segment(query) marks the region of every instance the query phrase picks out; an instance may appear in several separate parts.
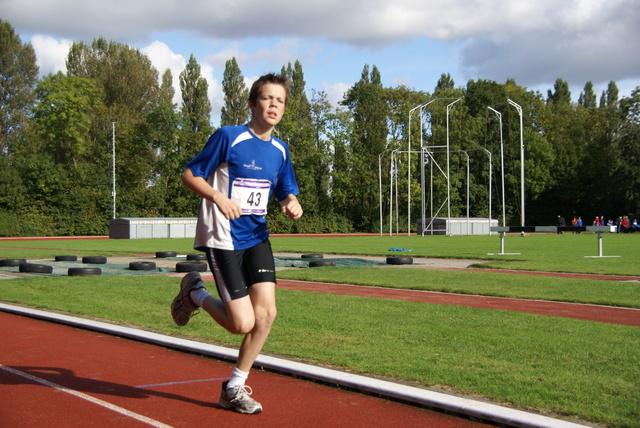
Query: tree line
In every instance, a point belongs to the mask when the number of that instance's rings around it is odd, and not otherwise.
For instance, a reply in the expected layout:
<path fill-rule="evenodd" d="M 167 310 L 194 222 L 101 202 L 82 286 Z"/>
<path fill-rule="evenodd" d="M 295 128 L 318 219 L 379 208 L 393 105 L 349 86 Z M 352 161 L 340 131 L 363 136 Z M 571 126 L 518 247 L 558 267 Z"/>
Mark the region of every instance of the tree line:
<path fill-rule="evenodd" d="M 447 217 L 446 204 L 454 217 L 488 217 L 491 199 L 491 217 L 518 226 L 524 208 L 528 225 L 554 224 L 556 216 L 590 218 L 628 216 L 634 219 L 640 212 L 640 93 L 637 87 L 629 97 L 620 98 L 615 81 L 600 95 L 595 94 L 592 82 L 586 82 L 577 102 L 573 102 L 568 83 L 560 77 L 546 96 L 518 85 L 512 78 L 503 83 L 477 78 L 460 87 L 444 72 L 431 93 L 402 86 L 385 87 L 377 66 L 364 65 L 361 78 L 348 89 L 338 107 L 332 106 L 325 92 L 307 89 L 301 62 L 284 64 L 280 72 L 291 78 L 292 86 L 286 112 L 275 134 L 289 144 L 306 215 L 298 222 L 288 222 L 272 208 L 269 219 L 272 233 L 378 232 L 415 230 L 415 220 L 423 215 Z M 9 22 L 0 20 L 0 236 L 105 235 L 113 214 L 113 167 L 115 163 L 115 217 L 194 217 L 200 203 L 179 181 L 185 164 L 200 150 L 213 130 L 208 85 L 193 54 L 179 76 L 182 103 L 174 104 L 173 74 L 167 69 L 160 73 L 138 49 L 102 38 L 72 44 L 66 60 L 67 71 L 39 77 L 35 53 L 29 42 L 24 44 Z M 222 84 L 224 99 L 219 126 L 243 124 L 248 120 L 248 89 L 235 57 L 226 61 Z M 524 142 L 525 207 L 521 204 L 521 142 Z"/>

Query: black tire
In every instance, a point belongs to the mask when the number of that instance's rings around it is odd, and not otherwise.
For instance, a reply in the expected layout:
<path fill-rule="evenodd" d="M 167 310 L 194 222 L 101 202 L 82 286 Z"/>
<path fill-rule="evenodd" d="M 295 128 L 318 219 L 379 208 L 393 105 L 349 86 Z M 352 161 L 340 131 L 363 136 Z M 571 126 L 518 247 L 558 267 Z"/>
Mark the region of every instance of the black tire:
<path fill-rule="evenodd" d="M 302 253 L 301 258 L 312 258 L 317 259 L 317 258 L 321 259 L 323 258 L 323 254 L 303 254 Z"/>
<path fill-rule="evenodd" d="M 191 261 L 189 262 L 180 262 L 176 264 L 176 271 L 179 272 L 207 272 L 207 263 L 195 261 Z"/>
<path fill-rule="evenodd" d="M 129 264 L 129 268 L 130 270 L 141 271 L 146 271 L 155 270 L 156 268 L 156 264 L 155 262 L 145 261 L 138 261 L 134 262 L 130 262 Z"/>
<path fill-rule="evenodd" d="M 388 257 L 386 258 L 386 262 L 387 264 L 398 265 L 409 264 L 413 264 L 413 258 L 411 257 L 393 256 L 395 257 Z"/>
<path fill-rule="evenodd" d="M 83 263 L 92 264 L 106 264 L 107 262 L 107 257 L 103 256 L 85 256 L 81 259 Z"/>
<path fill-rule="evenodd" d="M 84 267 L 82 268 L 69 268 L 68 271 L 68 276 L 97 276 L 102 274 L 102 269 L 100 268 L 94 267 L 86 268 L 88 267 Z"/>
<path fill-rule="evenodd" d="M 161 252 L 156 252 L 156 258 L 170 258 L 175 257 L 177 256 L 177 252 L 173 251 L 159 251 Z"/>
<path fill-rule="evenodd" d="M 207 260 L 207 258 L 206 254 L 200 253 L 196 253 L 198 254 L 189 254 L 186 256 L 186 260 L 189 261 L 203 261 Z"/>
<path fill-rule="evenodd" d="M 26 273 L 53 273 L 53 267 L 48 265 L 41 264 L 25 263 L 21 263 L 19 266 L 19 271 Z"/>
<path fill-rule="evenodd" d="M 27 263 L 27 259 L 1 259 L 0 262 L 0 266 L 19 266 L 20 264 Z"/>
<path fill-rule="evenodd" d="M 309 267 L 313 267 L 330 266 L 336 266 L 336 265 L 335 261 L 329 260 L 320 260 L 316 261 L 313 261 L 309 262 Z"/>
<path fill-rule="evenodd" d="M 77 261 L 78 257 L 74 255 L 58 255 L 60 256 L 55 256 L 55 260 L 56 262 L 61 261 Z"/>

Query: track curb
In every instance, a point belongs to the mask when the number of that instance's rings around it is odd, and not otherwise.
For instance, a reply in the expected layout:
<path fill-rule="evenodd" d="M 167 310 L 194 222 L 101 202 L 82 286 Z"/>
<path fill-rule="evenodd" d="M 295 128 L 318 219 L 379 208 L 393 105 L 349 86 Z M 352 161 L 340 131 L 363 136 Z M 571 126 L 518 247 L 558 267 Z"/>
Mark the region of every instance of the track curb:
<path fill-rule="evenodd" d="M 465 416 L 483 421 L 515 427 L 560 428 L 574 428 L 587 426 L 576 423 L 474 400 L 358 375 L 269 356 L 260 355 L 254 364 L 269 370 L 369 393 L 385 398 L 390 398 L 434 409 Z M 0 303 L 0 311 L 108 334 L 225 360 L 236 360 L 237 350 L 190 340 L 118 325 L 24 307 Z"/>

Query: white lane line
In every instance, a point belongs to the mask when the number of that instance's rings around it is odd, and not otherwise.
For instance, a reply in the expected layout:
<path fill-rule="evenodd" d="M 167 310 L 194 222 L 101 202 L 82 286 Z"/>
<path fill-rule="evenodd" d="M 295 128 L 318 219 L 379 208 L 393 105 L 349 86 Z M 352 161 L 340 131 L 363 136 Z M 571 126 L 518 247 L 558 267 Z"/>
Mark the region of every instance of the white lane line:
<path fill-rule="evenodd" d="M 163 383 L 156 384 L 142 385 L 135 386 L 135 388 L 149 388 L 153 387 L 162 386 L 174 385 L 192 383 L 203 382 L 214 381 L 227 380 L 229 379 L 228 375 L 227 377 L 219 378 L 204 379 L 184 381 L 180 381 Z"/>
<path fill-rule="evenodd" d="M 68 388 L 18 370 L 13 369 L 0 364 L 0 369 L 7 371 L 14 374 L 31 380 L 35 382 L 58 390 L 64 392 L 106 408 L 115 412 L 148 424 L 154 427 L 163 428 L 172 428 L 171 426 L 136 413 L 91 396 Z"/>

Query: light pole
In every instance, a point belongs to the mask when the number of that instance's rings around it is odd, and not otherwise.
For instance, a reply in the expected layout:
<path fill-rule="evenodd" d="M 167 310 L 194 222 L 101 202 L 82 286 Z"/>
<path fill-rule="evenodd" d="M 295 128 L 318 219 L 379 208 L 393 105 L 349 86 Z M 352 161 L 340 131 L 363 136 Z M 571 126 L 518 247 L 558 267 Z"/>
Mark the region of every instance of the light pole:
<path fill-rule="evenodd" d="M 382 152 L 379 155 L 379 189 L 380 221 L 380 236 L 384 235 L 383 234 L 382 230 L 383 226 L 383 210 L 382 203 L 383 199 L 382 192 L 382 169 L 381 162 L 383 155 L 389 151 L 389 149 L 387 149 Z"/>
<path fill-rule="evenodd" d="M 487 153 L 489 162 L 489 167 L 488 169 L 489 173 L 488 177 L 489 183 L 489 190 L 488 188 L 489 194 L 489 204 L 488 208 L 489 214 L 489 228 L 491 227 L 492 207 L 492 182 L 491 178 L 492 174 L 492 154 L 488 149 L 484 148 L 482 149 Z"/>
<path fill-rule="evenodd" d="M 446 230 L 447 228 L 447 234 L 450 234 L 451 205 L 450 202 L 450 143 L 449 120 L 449 115 L 451 107 L 463 98 L 459 98 L 447 105 L 446 112 L 446 144 L 447 154 L 446 152 L 447 159 L 446 163 L 447 175 L 447 223 Z"/>
<path fill-rule="evenodd" d="M 506 225 L 506 219 L 505 196 L 505 189 L 504 166 L 504 145 L 503 141 L 502 120 L 502 114 L 498 111 L 491 107 L 487 107 L 497 115 L 499 119 L 500 129 L 500 136 L 501 158 L 501 171 L 502 193 L 502 209 L 503 227 L 507 226 Z"/>
<path fill-rule="evenodd" d="M 116 163 L 115 156 L 115 123 L 116 123 L 115 119 L 112 119 L 112 199 L 113 205 L 112 218 L 115 219 L 116 217 L 116 188 L 115 161 Z"/>
<path fill-rule="evenodd" d="M 525 187 L 524 180 L 525 176 L 524 153 L 523 128 L 523 112 L 521 106 L 516 103 L 512 100 L 508 99 L 509 104 L 515 107 L 518 112 L 520 119 L 520 141 L 521 163 L 521 205 L 522 209 L 521 214 L 521 226 L 525 226 Z"/>

